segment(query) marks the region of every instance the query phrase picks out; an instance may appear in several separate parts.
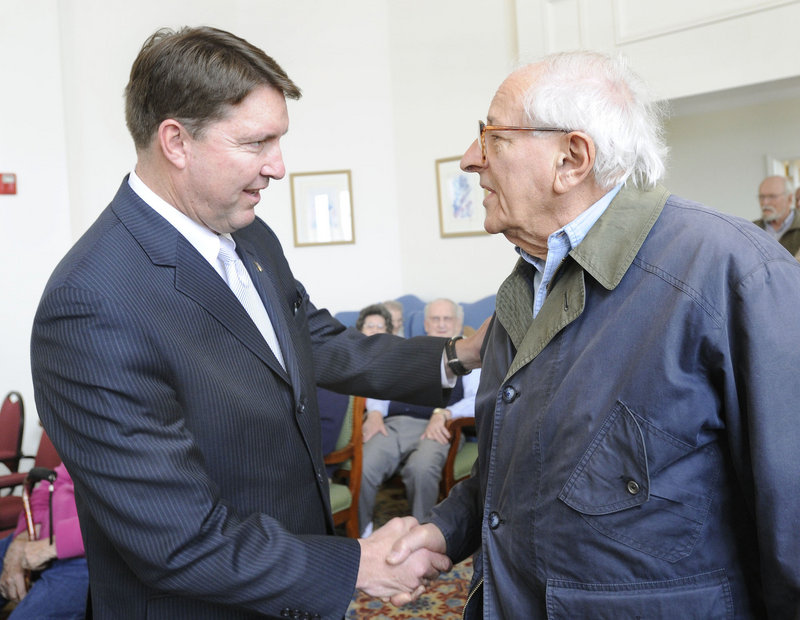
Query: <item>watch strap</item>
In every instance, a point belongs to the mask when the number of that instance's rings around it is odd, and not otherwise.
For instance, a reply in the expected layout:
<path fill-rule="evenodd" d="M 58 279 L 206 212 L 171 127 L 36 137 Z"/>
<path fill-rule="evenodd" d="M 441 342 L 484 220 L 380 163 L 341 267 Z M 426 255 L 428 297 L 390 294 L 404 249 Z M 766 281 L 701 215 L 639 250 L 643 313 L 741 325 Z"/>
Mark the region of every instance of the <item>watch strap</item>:
<path fill-rule="evenodd" d="M 469 374 L 471 370 L 466 369 L 457 356 L 455 344 L 457 340 L 464 338 L 461 336 L 457 336 L 446 341 L 445 346 L 445 353 L 448 366 L 453 373 L 458 376 L 463 376 Z"/>

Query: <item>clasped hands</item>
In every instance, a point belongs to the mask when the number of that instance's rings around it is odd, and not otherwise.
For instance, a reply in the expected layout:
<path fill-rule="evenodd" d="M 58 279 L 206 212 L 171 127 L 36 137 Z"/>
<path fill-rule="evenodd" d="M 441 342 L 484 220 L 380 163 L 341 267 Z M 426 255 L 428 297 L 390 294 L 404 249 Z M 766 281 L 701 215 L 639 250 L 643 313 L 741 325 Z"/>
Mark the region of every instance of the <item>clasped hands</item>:
<path fill-rule="evenodd" d="M 445 555 L 446 543 L 440 530 L 433 524 L 420 525 L 414 517 L 394 518 L 367 538 L 358 540 L 361 546 L 361 560 L 356 584 L 357 588 L 374 597 L 389 600 L 396 606 L 404 605 L 417 599 L 440 573 L 450 571 L 453 562 Z"/>

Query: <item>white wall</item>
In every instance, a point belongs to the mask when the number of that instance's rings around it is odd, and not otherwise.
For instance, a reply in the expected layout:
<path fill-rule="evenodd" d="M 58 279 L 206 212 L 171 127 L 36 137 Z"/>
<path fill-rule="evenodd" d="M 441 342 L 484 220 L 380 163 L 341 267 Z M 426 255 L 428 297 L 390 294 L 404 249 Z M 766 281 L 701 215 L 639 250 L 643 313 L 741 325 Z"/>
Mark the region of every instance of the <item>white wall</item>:
<path fill-rule="evenodd" d="M 800 21 L 800 2 L 796 0 L 604 0 L 517 0 L 517 26 L 521 56 L 529 58 L 552 52 L 580 48 L 624 52 L 638 71 L 662 97 L 670 99 L 797 76 L 800 40 L 797 35 L 797 25 Z"/>
<path fill-rule="evenodd" d="M 23 445 L 26 454 L 33 454 L 37 448 L 40 431 L 35 414 L 29 356 L 29 342 L 32 320 L 42 289 L 54 266 L 71 244 L 62 94 L 56 0 L 4 0 L 0 6 L 0 55 L 3 59 L 0 89 L 0 172 L 17 173 L 17 195 L 0 195 L 0 266 L 0 341 L 3 345 L 0 360 L 0 399 L 11 389 L 21 392 L 28 413 Z"/>
<path fill-rule="evenodd" d="M 501 236 L 440 238 L 435 159 L 462 155 L 477 136 L 478 119 L 484 119 L 495 90 L 510 71 L 516 58 L 513 3 L 507 0 L 438 0 L 407 0 L 389 3 L 390 11 L 394 118 L 395 122 L 397 193 L 400 213 L 399 228 L 403 269 L 403 291 L 416 293 L 424 299 L 446 296 L 461 301 L 472 301 L 494 293 L 513 265 L 517 257 L 511 245 Z"/>

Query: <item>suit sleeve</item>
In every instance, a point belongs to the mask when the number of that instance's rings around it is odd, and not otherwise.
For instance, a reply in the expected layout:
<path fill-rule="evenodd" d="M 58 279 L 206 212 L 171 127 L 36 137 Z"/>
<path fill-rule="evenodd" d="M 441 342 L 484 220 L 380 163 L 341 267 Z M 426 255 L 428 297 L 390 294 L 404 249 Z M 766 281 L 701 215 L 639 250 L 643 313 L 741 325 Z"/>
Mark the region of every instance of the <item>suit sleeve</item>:
<path fill-rule="evenodd" d="M 94 291 L 68 286 L 47 289 L 36 315 L 32 339 L 32 366 L 38 412 L 73 478 L 84 529 L 98 528 L 104 536 L 86 538 L 87 554 L 91 558 L 90 540 L 110 545 L 140 581 L 158 591 L 277 616 L 283 608 L 297 608 L 302 601 L 326 618 L 343 616 L 353 592 L 360 556 L 358 542 L 338 536 L 293 536 L 273 518 L 263 513 L 236 514 L 206 472 L 204 458 L 184 423 L 182 403 L 170 383 L 170 369 L 158 355 L 160 343 L 154 342 L 143 318 L 127 315 L 120 304 Z M 113 580 L 113 575 L 96 575 L 92 578 Z"/>
<path fill-rule="evenodd" d="M 442 388 L 441 375 L 441 361 L 446 339 L 425 336 L 407 339 L 387 334 L 378 334 L 367 337 L 353 328 L 346 328 L 332 317 L 327 310 L 315 308 L 302 286 L 297 283 L 308 322 L 312 342 L 317 381 L 319 385 L 342 393 L 435 406 L 445 405 L 451 390 Z"/>

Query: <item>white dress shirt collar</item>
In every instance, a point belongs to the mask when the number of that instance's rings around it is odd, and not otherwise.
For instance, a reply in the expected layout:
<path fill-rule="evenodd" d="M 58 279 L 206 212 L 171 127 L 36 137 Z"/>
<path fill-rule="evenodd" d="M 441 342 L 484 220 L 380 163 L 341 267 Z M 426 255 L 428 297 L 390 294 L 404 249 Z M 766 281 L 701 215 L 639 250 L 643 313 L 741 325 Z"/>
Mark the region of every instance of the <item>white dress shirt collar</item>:
<path fill-rule="evenodd" d="M 220 275 L 224 277 L 218 258 L 220 244 L 217 234 L 206 227 L 193 220 L 163 199 L 150 189 L 138 176 L 134 170 L 130 174 L 128 182 L 130 187 L 144 202 L 176 228 Z"/>

